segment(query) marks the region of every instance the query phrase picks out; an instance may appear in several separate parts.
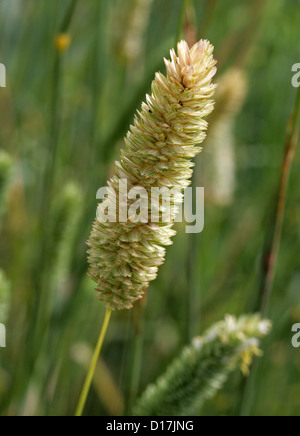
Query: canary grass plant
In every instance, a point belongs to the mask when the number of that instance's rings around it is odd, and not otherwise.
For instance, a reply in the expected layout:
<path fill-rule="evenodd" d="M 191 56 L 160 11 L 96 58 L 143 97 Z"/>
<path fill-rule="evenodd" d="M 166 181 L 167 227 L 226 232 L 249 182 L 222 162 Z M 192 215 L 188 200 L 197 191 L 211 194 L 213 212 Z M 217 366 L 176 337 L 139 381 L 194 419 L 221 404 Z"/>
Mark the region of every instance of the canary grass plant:
<path fill-rule="evenodd" d="M 213 57 L 213 46 L 207 41 L 200 40 L 190 51 L 186 42 L 182 40 L 178 45 L 178 55 L 171 49 L 171 61 L 165 60 L 167 71 L 167 78 L 158 72 L 152 84 L 152 96 L 146 95 L 147 103 L 143 103 L 141 112 L 138 111 L 134 124 L 130 129 L 125 140 L 127 147 L 122 153 L 121 160 L 115 164 L 115 174 L 108 183 L 109 188 L 115 191 L 117 205 L 124 200 L 119 190 L 119 179 L 127 181 L 128 188 L 141 187 L 150 193 L 151 188 L 178 188 L 183 190 L 189 186 L 193 165 L 191 161 L 201 150 L 197 145 L 205 140 L 207 125 L 205 117 L 212 112 L 214 104 L 213 97 L 215 86 L 211 81 L 216 72 L 216 63 Z M 176 214 L 175 206 L 168 221 L 139 223 L 125 222 L 113 222 L 96 219 L 89 241 L 89 275 L 96 282 L 100 300 L 113 310 L 130 309 L 135 301 L 142 298 L 151 281 L 156 278 L 158 267 L 164 262 L 165 246 L 171 245 L 171 238 L 176 234 L 172 228 Z M 107 197 L 100 206 L 100 215 L 104 213 L 105 205 L 109 209 L 111 199 Z M 182 202 L 182 195 L 173 198 L 174 206 Z M 163 220 L 162 206 L 158 212 Z M 127 206 L 130 212 L 130 201 Z M 152 205 L 148 204 L 149 212 Z"/>
<path fill-rule="evenodd" d="M 291 345 L 293 324 L 300 320 L 297 244 L 300 240 L 297 173 L 300 95 L 288 124 L 285 151 L 282 142 L 295 91 L 291 82 L 297 57 L 297 11 L 293 2 L 267 2 L 263 0 L 235 2 L 230 6 L 216 0 L 193 1 L 145 0 L 79 2 L 75 0 L 45 2 L 1 0 L 0 104 L 2 109 L 0 139 L 0 323 L 7 331 L 7 348 L 0 350 L 0 415 L 44 416 L 74 414 L 84 376 L 88 375 L 76 414 L 81 415 L 140 415 L 289 415 L 298 413 L 297 370 L 299 353 Z M 114 321 L 103 359 L 98 359 L 110 318 Z M 212 79 L 215 67 L 210 44 L 199 37 L 211 39 L 219 75 Z M 280 23 L 283 38 L 275 38 L 274 22 Z M 93 349 L 106 309 L 105 322 L 93 356 Z M 275 328 L 269 338 L 262 340 L 269 328 L 269 315 Z M 205 131 L 204 153 L 197 155 Z M 96 195 L 96 190 L 103 185 L 110 191 Z M 204 192 L 205 187 L 205 231 L 197 236 L 203 229 Z M 23 47 L 15 51 L 16 37 Z M 109 219 L 115 205 L 116 220 Z M 85 242 L 89 238 L 88 263 Z M 265 358 L 255 358 L 263 349 Z"/>
<path fill-rule="evenodd" d="M 146 96 L 146 101 L 138 112 L 125 140 L 126 148 L 121 154 L 121 160 L 115 164 L 115 174 L 108 183 L 109 188 L 115 190 L 117 204 L 123 201 L 122 196 L 118 190 L 120 179 L 126 180 L 129 188 L 142 186 L 149 194 L 152 188 L 178 188 L 183 190 L 189 186 L 194 164 L 190 161 L 202 150 L 198 146 L 206 137 L 207 123 L 204 119 L 212 112 L 214 105 L 213 97 L 216 86 L 211 82 L 216 72 L 216 62 L 213 57 L 213 47 L 207 40 L 201 40 L 190 49 L 185 41 L 178 43 L 177 54 L 173 48 L 170 53 L 171 60 L 165 60 L 167 75 L 157 73 L 152 84 L 152 94 Z M 173 199 L 174 207 L 168 221 L 140 223 L 100 220 L 98 216 L 94 223 L 92 232 L 88 242 L 89 248 L 89 276 L 96 282 L 99 299 L 104 302 L 107 308 L 106 316 L 93 359 L 79 402 L 76 415 L 82 414 L 112 310 L 131 309 L 135 301 L 142 298 L 150 283 L 157 275 L 158 268 L 164 261 L 166 246 L 171 245 L 171 238 L 176 234 L 172 228 L 176 214 L 176 206 L 182 202 L 183 194 Z M 104 206 L 109 208 L 110 196 L 103 199 Z M 100 215 L 105 213 L 105 207 L 100 204 Z M 159 215 L 163 218 L 162 207 L 159 207 Z M 130 211 L 130 202 L 127 206 Z"/>

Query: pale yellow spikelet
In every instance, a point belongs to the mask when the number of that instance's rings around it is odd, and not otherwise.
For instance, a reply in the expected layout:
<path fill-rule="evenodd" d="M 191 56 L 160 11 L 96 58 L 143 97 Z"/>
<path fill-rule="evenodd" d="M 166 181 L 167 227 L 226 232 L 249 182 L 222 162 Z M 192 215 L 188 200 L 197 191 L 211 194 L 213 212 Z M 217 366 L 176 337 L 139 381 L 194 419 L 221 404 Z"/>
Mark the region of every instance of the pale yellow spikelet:
<path fill-rule="evenodd" d="M 216 63 L 213 57 L 213 46 L 207 41 L 201 40 L 190 50 L 186 42 L 182 40 L 178 45 L 178 53 L 171 49 L 171 60 L 165 60 L 167 76 L 157 73 L 152 84 L 152 94 L 146 96 L 146 101 L 138 112 L 125 140 L 126 148 L 121 155 L 121 160 L 115 164 L 115 174 L 107 184 L 115 191 L 117 204 L 123 201 L 122 196 L 119 192 L 119 179 L 125 179 L 128 184 L 128 189 L 138 186 L 145 188 L 149 194 L 152 187 L 178 188 L 182 190 L 189 186 L 193 165 L 191 161 L 202 149 L 194 146 L 204 141 L 206 135 L 207 123 L 204 118 L 212 112 L 214 104 L 213 96 L 216 86 L 211 82 L 216 72 Z M 175 207 L 168 222 L 153 223 L 149 219 L 146 223 L 120 222 L 106 222 L 96 219 L 89 241 L 89 276 L 96 282 L 100 300 L 113 309 L 131 308 L 134 302 L 142 297 L 150 282 L 156 278 L 158 267 L 164 262 L 165 247 L 171 244 L 171 237 L 176 234 L 172 228 L 176 212 Z M 107 196 L 101 205 L 101 211 L 111 200 Z M 174 205 L 181 203 L 183 195 L 174 198 Z"/>

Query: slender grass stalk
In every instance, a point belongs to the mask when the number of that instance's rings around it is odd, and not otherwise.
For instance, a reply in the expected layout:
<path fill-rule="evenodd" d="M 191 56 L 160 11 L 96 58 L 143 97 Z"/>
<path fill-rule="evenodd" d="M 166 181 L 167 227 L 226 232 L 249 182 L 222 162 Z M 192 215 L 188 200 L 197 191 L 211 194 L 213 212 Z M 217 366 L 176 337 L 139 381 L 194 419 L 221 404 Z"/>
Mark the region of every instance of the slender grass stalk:
<path fill-rule="evenodd" d="M 271 235 L 266 238 L 264 252 L 262 262 L 262 271 L 260 287 L 258 298 L 253 312 L 260 310 L 264 315 L 268 314 L 270 299 L 273 289 L 274 281 L 280 248 L 282 235 L 287 195 L 289 178 L 299 137 L 300 105 L 300 89 L 299 87 L 293 111 L 288 124 L 284 155 L 278 192 L 276 206 L 272 215 L 270 225 L 271 231 Z M 250 408 L 254 398 L 254 382 L 258 369 L 258 362 L 254 361 L 253 370 L 251 376 L 247 380 L 243 380 L 241 384 L 240 416 L 249 416 L 250 412 Z"/>
<path fill-rule="evenodd" d="M 126 407 L 126 415 L 128 415 L 132 409 L 134 403 L 138 394 L 140 382 L 141 371 L 143 358 L 144 340 L 144 333 L 145 315 L 144 300 L 137 302 L 133 310 L 132 315 L 133 315 L 132 320 L 135 329 L 131 347 L 130 364 L 130 369 L 129 382 L 128 399 Z"/>
<path fill-rule="evenodd" d="M 121 391 L 117 385 L 116 381 L 107 365 L 106 364 L 103 359 L 99 358 L 96 368 L 92 383 L 95 393 L 107 411 L 111 416 L 122 416 L 124 412 L 124 397 Z M 72 346 L 71 353 L 73 359 L 80 367 L 86 371 L 88 371 L 93 352 L 86 343 L 79 342 Z"/>
<path fill-rule="evenodd" d="M 67 31 L 70 25 L 73 18 L 78 1 L 79 0 L 71 0 L 70 4 L 62 21 L 60 28 L 60 33 L 63 33 Z"/>
<path fill-rule="evenodd" d="M 292 166 L 299 137 L 300 105 L 300 88 L 299 88 L 296 99 L 294 109 L 288 124 L 284 155 L 281 173 L 281 177 L 279 186 L 277 204 L 271 219 L 271 227 L 272 229 L 271 238 L 266 241 L 263 259 L 262 270 L 262 278 L 260 288 L 259 299 L 257 305 L 263 314 L 268 312 L 269 303 L 273 287 L 279 252 L 281 243 L 284 220 L 289 179 Z"/>
<path fill-rule="evenodd" d="M 105 318 L 101 329 L 100 334 L 94 353 L 88 373 L 81 393 L 75 415 L 77 417 L 81 417 L 83 413 L 86 402 L 90 389 L 93 378 L 97 364 L 101 351 L 103 344 L 107 331 L 111 316 L 112 311 L 109 306 L 106 310 Z"/>
<path fill-rule="evenodd" d="M 135 340 L 133 346 L 133 362 L 131 374 L 130 392 L 129 401 L 129 411 L 133 405 L 137 395 L 139 387 L 140 381 L 142 362 L 143 351 L 144 339 L 143 330 L 135 335 Z"/>

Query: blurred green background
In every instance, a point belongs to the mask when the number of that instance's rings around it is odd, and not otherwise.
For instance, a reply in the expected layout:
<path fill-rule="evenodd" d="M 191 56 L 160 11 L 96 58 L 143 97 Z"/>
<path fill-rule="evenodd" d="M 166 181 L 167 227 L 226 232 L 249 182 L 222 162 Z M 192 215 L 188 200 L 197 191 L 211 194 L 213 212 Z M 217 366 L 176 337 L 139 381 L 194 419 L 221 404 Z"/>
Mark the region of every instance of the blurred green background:
<path fill-rule="evenodd" d="M 262 252 L 280 176 L 287 125 L 297 91 L 291 85 L 291 66 L 299 61 L 300 0 L 230 0 L 90 0 L 84 1 L 2 0 L 0 7 L 0 61 L 7 69 L 7 88 L 0 88 L 0 322 L 7 326 L 7 349 L 0 349 L 0 415 L 73 415 L 83 382 L 90 353 L 97 339 L 104 314 L 103 305 L 97 301 L 93 284 L 86 276 L 86 242 L 95 216 L 97 189 L 106 183 L 135 112 L 149 90 L 155 71 L 164 71 L 163 59 L 182 35 L 191 43 L 206 37 L 215 45 L 219 69 L 216 81 L 221 83 L 236 69 L 246 86 L 234 111 L 226 113 L 226 104 L 220 107 L 221 115 L 212 120 L 211 133 L 221 121 L 226 133 L 210 135 L 197 162 L 195 180 L 203 185 L 207 192 L 204 232 L 198 235 L 186 235 L 183 226 L 177 225 L 178 233 L 155 282 L 151 284 L 143 315 L 140 308 L 114 314 L 85 413 L 89 415 L 121 414 L 147 385 L 155 380 L 190 339 L 227 314 L 251 313 L 258 293 Z M 273 332 L 264 343 L 264 355 L 250 384 L 247 401 L 250 415 L 300 415 L 300 351 L 291 347 L 291 326 L 300 321 L 300 266 L 299 249 L 300 196 L 299 183 L 300 155 L 297 151 L 291 174 L 281 249 L 269 314 L 274 324 Z M 203 413 L 210 415 L 236 415 L 240 413 L 241 374 L 235 373 L 220 394 L 206 405 Z M 222 147 L 229 143 L 229 174 L 215 174 L 216 156 L 222 161 Z M 214 191 L 229 182 L 229 196 L 222 200 Z M 141 329 L 145 339 L 136 338 L 136 331 Z M 235 191 L 229 181 L 235 175 Z M 230 87 L 238 93 L 238 82 Z M 69 35 L 57 40 L 61 33 Z"/>

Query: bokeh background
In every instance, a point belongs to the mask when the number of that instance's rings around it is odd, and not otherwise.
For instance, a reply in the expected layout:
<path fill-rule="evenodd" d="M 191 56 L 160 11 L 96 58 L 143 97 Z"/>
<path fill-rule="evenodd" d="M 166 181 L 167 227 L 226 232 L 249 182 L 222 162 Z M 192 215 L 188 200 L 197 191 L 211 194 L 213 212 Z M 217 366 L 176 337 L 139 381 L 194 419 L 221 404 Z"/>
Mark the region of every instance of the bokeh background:
<path fill-rule="evenodd" d="M 0 6 L 0 60 L 7 68 L 7 87 L 0 90 L 0 322 L 7 326 L 7 349 L 0 349 L 0 415 L 73 415 L 92 352 L 104 314 L 103 305 L 97 301 L 93 284 L 86 276 L 86 242 L 95 215 L 97 189 L 104 185 L 119 154 L 125 133 L 150 86 L 156 70 L 164 71 L 163 58 L 183 35 L 191 44 L 200 38 L 209 38 L 215 46 L 219 69 L 216 111 L 211 120 L 208 139 L 197 162 L 193 183 L 206 188 L 205 229 L 200 235 L 186 235 L 183 225 L 177 225 L 178 233 L 155 282 L 151 284 L 146 302 L 133 310 L 114 314 L 85 412 L 88 416 L 123 414 L 149 383 L 154 381 L 187 343 L 227 313 L 238 314 L 253 312 L 259 288 L 263 247 L 269 228 L 281 171 L 287 123 L 294 104 L 296 91 L 291 84 L 291 66 L 299 61 L 300 0 L 186 0 L 62 0 L 2 0 Z M 206 405 L 202 413 L 209 415 L 300 415 L 300 351 L 291 346 L 291 326 L 300 321 L 300 266 L 299 249 L 300 196 L 299 183 L 300 155 L 297 151 L 292 167 L 281 247 L 269 312 L 274 325 L 272 333 L 263 344 L 264 353 L 244 396 L 242 376 L 237 372 L 231 377 L 224 390 Z"/>

